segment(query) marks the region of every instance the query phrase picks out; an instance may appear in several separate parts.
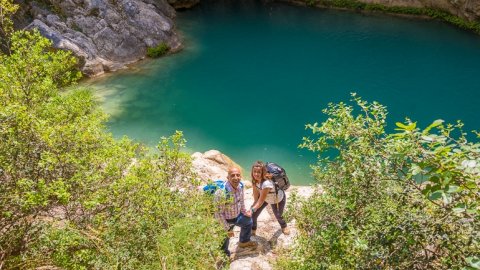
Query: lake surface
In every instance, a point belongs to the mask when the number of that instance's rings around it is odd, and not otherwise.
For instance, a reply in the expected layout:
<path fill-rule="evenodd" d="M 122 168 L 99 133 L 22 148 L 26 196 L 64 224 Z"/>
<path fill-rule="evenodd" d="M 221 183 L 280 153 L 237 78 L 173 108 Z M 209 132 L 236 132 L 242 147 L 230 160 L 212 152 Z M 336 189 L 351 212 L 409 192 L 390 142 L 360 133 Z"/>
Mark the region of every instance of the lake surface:
<path fill-rule="evenodd" d="M 424 127 L 437 118 L 452 122 L 461 119 L 466 125 L 466 130 L 480 130 L 478 108 L 480 101 L 480 36 L 456 28 L 442 22 L 331 10 L 324 10 L 278 4 L 264 4 L 253 1 L 221 1 L 213 3 L 204 3 L 195 9 L 177 13 L 177 27 L 183 36 L 185 47 L 182 52 L 156 60 L 147 60 L 132 69 L 86 82 L 93 86 L 107 112 L 111 114 L 109 128 L 117 138 L 125 135 L 154 147 L 161 136 L 168 136 L 176 130 L 182 130 L 187 140 L 188 152 L 217 149 L 229 156 L 245 168 L 245 178 L 249 179 L 249 167 L 255 160 L 274 161 L 284 166 L 294 184 L 312 183 L 309 165 L 315 162 L 315 155 L 297 147 L 303 137 L 310 135 L 304 128 L 305 124 L 326 120 L 321 111 L 330 102 L 349 101 L 351 92 L 356 92 L 366 100 L 380 102 L 389 108 L 389 129 L 393 131 L 394 123 L 409 117 Z"/>

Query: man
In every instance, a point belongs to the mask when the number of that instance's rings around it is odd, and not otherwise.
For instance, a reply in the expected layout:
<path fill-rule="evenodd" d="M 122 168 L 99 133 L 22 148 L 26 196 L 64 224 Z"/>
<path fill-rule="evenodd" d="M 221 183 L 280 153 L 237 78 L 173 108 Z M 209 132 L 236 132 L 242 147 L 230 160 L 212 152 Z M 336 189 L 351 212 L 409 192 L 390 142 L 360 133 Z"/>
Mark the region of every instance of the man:
<path fill-rule="evenodd" d="M 237 167 L 230 167 L 228 170 L 227 181 L 225 185 L 225 189 L 220 189 L 215 192 L 215 201 L 218 206 L 215 216 L 223 225 L 228 234 L 228 235 L 224 242 L 222 248 L 229 257 L 231 252 L 228 250 L 229 242 L 229 238 L 234 236 L 233 227 L 237 226 L 241 227 L 238 246 L 242 248 L 251 248 L 253 249 L 257 247 L 257 243 L 250 240 L 253 222 L 252 221 L 250 211 L 246 211 L 244 200 L 244 193 L 243 189 L 240 185 L 241 177 L 241 170 Z"/>

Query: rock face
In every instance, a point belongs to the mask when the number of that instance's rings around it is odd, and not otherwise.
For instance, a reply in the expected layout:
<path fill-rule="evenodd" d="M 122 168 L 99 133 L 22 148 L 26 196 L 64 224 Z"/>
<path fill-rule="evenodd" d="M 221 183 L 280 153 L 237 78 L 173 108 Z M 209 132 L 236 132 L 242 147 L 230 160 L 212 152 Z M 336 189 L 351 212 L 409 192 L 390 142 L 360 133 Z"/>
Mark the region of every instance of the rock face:
<path fill-rule="evenodd" d="M 226 179 L 227 175 L 227 171 L 229 166 L 235 163 L 228 157 L 216 150 L 210 150 L 204 153 L 196 152 L 192 155 L 192 163 L 194 170 L 198 175 L 204 184 L 210 180 L 221 179 Z"/>
<path fill-rule="evenodd" d="M 359 2 L 370 3 L 374 3 L 381 4 L 387 6 L 419 7 L 420 8 L 424 7 L 429 8 L 444 10 L 449 12 L 452 14 L 471 21 L 478 21 L 480 18 L 480 0 L 359 0 Z"/>
<path fill-rule="evenodd" d="M 31 16 L 32 21 L 26 28 L 37 28 L 46 37 L 52 41 L 55 47 L 72 51 L 80 59 L 82 72 L 89 76 L 93 76 L 123 68 L 127 65 L 140 59 L 145 56 L 147 47 L 155 46 L 161 43 L 165 43 L 174 51 L 179 50 L 181 46 L 179 39 L 175 32 L 173 20 L 176 11 L 164 0 L 58 0 L 18 1 L 23 10 L 23 14 Z"/>
<path fill-rule="evenodd" d="M 227 171 L 230 166 L 234 166 L 241 167 L 228 157 L 217 150 L 210 150 L 203 153 L 197 152 L 192 155 L 192 164 L 194 169 L 204 184 L 211 180 L 222 179 L 227 180 Z M 250 181 L 243 181 L 247 186 L 251 186 Z M 244 180 L 246 176 L 244 171 L 243 176 Z"/>

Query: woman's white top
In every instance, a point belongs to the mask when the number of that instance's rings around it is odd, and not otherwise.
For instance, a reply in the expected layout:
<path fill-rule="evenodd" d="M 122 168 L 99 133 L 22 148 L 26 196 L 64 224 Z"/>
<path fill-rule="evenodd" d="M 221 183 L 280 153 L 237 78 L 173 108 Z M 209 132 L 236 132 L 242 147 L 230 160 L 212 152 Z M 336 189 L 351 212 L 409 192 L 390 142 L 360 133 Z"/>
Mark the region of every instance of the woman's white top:
<path fill-rule="evenodd" d="M 266 180 L 262 182 L 260 186 L 257 183 L 257 188 L 261 190 L 270 188 L 270 190 L 265 200 L 268 204 L 274 204 L 278 203 L 282 201 L 284 197 L 284 191 L 280 189 L 278 189 L 278 194 L 275 194 L 275 186 L 272 180 Z"/>

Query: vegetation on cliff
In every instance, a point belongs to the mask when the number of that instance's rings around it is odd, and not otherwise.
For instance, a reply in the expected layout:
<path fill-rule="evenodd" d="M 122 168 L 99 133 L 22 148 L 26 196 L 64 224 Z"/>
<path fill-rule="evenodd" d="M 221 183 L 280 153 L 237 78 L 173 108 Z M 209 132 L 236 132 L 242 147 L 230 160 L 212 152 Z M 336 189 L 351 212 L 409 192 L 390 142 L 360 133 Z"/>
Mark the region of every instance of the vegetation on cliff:
<path fill-rule="evenodd" d="M 353 95 L 355 106 L 343 103 L 331 104 L 323 111 L 329 118 L 321 124 L 306 125 L 313 132 L 313 138 L 305 138 L 301 146 L 319 154 L 318 164 L 314 166 L 314 175 L 325 192 L 316 194 L 307 201 L 297 201 L 291 205 L 291 215 L 296 218 L 299 231 L 298 245 L 289 258 L 279 264 L 281 269 L 480 269 L 480 143 L 469 142 L 461 124 L 449 125 L 438 119 L 423 130 L 417 127 L 415 122 L 397 123 L 397 133 L 388 134 L 385 130 L 387 111 L 385 107 L 375 102 L 368 103 Z"/>
<path fill-rule="evenodd" d="M 166 54 L 170 49 L 168 45 L 164 43 L 160 43 L 160 44 L 154 47 L 151 47 L 147 48 L 147 56 L 153 58 L 157 58 L 162 56 Z"/>
<path fill-rule="evenodd" d="M 480 35 L 480 22 L 474 21 L 469 21 L 460 17 L 453 15 L 447 11 L 430 8 L 422 8 L 402 6 L 388 6 L 376 3 L 366 3 L 355 0 L 301 0 L 308 5 L 313 6 L 332 7 L 349 9 L 361 11 L 376 11 L 397 14 L 404 14 L 420 16 L 427 16 L 436 19 L 442 20 L 452 24 L 458 27 L 472 31 Z"/>

